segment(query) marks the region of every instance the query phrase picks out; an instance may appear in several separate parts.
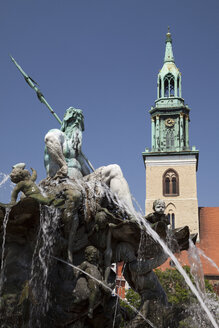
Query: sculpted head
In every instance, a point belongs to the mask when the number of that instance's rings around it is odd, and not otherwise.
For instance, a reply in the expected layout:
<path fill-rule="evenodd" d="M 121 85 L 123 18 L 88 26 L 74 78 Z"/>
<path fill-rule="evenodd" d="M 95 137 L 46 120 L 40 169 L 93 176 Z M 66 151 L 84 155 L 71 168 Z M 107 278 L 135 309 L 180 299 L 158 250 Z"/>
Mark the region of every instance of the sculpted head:
<path fill-rule="evenodd" d="M 61 131 L 65 132 L 66 127 L 70 125 L 71 125 L 72 128 L 77 127 L 81 128 L 82 131 L 84 131 L 84 118 L 83 113 L 81 109 L 77 109 L 73 107 L 69 107 L 66 111 L 66 113 L 65 113 L 61 127 Z"/>
<path fill-rule="evenodd" d="M 106 216 L 106 214 L 102 211 L 100 212 L 98 212 L 95 217 L 95 222 L 99 227 L 102 231 L 102 229 L 106 229 L 107 228 L 107 224 L 108 222 Z"/>
<path fill-rule="evenodd" d="M 153 204 L 153 209 L 156 213 L 160 214 L 164 214 L 165 208 L 166 207 L 165 204 L 164 200 L 158 199 L 154 201 Z"/>
<path fill-rule="evenodd" d="M 13 183 L 17 183 L 24 180 L 29 179 L 31 176 L 28 170 L 18 167 L 14 167 L 10 175 L 10 178 Z"/>
<path fill-rule="evenodd" d="M 96 264 L 97 262 L 98 264 L 99 252 L 94 246 L 88 246 L 87 248 L 86 246 L 85 253 L 85 258 L 88 262 Z"/>

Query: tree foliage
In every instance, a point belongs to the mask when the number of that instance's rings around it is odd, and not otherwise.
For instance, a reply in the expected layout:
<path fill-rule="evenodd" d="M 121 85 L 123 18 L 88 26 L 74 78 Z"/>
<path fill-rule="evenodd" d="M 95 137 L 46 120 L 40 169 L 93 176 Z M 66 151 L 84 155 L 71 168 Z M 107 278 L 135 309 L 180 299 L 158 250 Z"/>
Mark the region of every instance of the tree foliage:
<path fill-rule="evenodd" d="M 164 271 L 155 268 L 155 272 L 157 276 L 167 295 L 169 303 L 172 304 L 173 308 L 178 309 L 182 307 L 183 311 L 186 311 L 186 319 L 181 321 L 177 327 L 190 328 L 196 328 L 196 322 L 191 321 L 191 317 L 195 317 L 195 313 L 200 307 L 196 298 L 190 289 L 182 276 L 177 269 L 171 268 Z M 140 296 L 130 288 L 126 293 L 126 299 L 131 305 L 137 309 L 139 309 L 141 302 Z M 210 284 L 208 280 L 205 280 L 205 285 L 206 293 L 218 300 L 217 296 L 214 293 L 212 285 Z M 121 300 L 120 304 L 131 314 L 133 314 L 133 312 L 127 303 Z M 183 266 L 184 269 L 190 278 L 193 284 L 195 284 L 194 280 L 190 272 L 189 266 Z M 199 314 L 201 322 L 206 319 L 202 318 L 203 312 L 201 315 Z M 157 319 L 155 313 L 153 313 L 153 320 Z M 123 327 L 124 323 L 120 326 Z M 216 317 L 218 315 L 215 313 Z M 159 305 L 158 310 L 159 312 Z M 205 325 L 202 326 L 205 327 Z"/>
<path fill-rule="evenodd" d="M 196 301 L 196 297 L 194 295 L 191 291 L 184 279 L 184 278 L 181 274 L 177 269 L 171 269 L 173 268 L 169 269 L 164 270 L 166 271 L 159 270 L 161 269 L 156 269 L 155 272 L 168 297 L 168 301 L 173 304 L 185 304 L 183 305 L 189 304 L 192 302 Z M 207 292 L 213 293 L 213 288 L 209 281 L 205 279 L 205 287 Z M 193 284 L 195 284 L 192 275 L 191 275 L 189 266 L 183 266 L 184 271 L 186 272 Z"/>

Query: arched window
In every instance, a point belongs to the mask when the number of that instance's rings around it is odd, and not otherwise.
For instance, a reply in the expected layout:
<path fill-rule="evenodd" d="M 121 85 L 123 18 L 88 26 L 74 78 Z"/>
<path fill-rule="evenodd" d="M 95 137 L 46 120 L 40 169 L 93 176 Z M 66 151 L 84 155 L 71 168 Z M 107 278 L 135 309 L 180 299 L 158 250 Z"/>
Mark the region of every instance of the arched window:
<path fill-rule="evenodd" d="M 176 214 L 172 213 L 171 221 L 170 222 L 173 230 L 174 228 L 175 230 L 175 215 Z"/>
<path fill-rule="evenodd" d="M 167 97 L 173 97 L 174 95 L 174 77 L 171 73 L 167 74 L 164 78 L 164 96 Z"/>
<path fill-rule="evenodd" d="M 172 229 L 175 229 L 175 214 L 173 213 L 168 213 L 168 216 L 171 226 Z"/>
<path fill-rule="evenodd" d="M 163 176 L 163 195 L 167 197 L 174 196 L 178 196 L 179 194 L 179 179 L 178 175 L 176 171 L 172 169 L 170 169 L 166 171 Z"/>

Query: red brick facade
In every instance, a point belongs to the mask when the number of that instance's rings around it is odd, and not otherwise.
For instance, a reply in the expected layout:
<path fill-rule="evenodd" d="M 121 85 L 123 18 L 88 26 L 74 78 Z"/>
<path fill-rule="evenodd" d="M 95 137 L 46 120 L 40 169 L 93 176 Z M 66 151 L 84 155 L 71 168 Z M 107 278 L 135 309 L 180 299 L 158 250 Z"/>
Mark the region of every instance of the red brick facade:
<path fill-rule="evenodd" d="M 120 297 L 125 298 L 125 286 L 126 282 L 122 274 L 123 264 L 123 262 L 119 262 L 118 264 L 117 262 L 116 271 L 116 292 Z"/>
<path fill-rule="evenodd" d="M 219 207 L 199 207 L 200 229 L 200 242 L 199 246 L 209 258 L 211 258 L 216 264 L 219 268 Z M 215 268 L 207 261 L 202 257 L 203 261 L 202 260 L 204 272 L 205 276 L 218 276 L 219 279 L 219 271 Z"/>

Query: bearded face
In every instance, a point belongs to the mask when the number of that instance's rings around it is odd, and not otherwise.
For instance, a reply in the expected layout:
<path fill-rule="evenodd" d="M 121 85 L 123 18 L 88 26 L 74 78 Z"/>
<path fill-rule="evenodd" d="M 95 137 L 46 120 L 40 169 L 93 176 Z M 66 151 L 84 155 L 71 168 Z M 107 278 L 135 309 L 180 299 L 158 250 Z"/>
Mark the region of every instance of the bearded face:
<path fill-rule="evenodd" d="M 68 108 L 64 116 L 64 118 L 61 127 L 61 131 L 65 132 L 66 127 L 70 125 L 73 127 L 77 127 L 81 128 L 82 131 L 84 131 L 84 119 L 82 110 L 71 107 L 69 108 Z"/>

